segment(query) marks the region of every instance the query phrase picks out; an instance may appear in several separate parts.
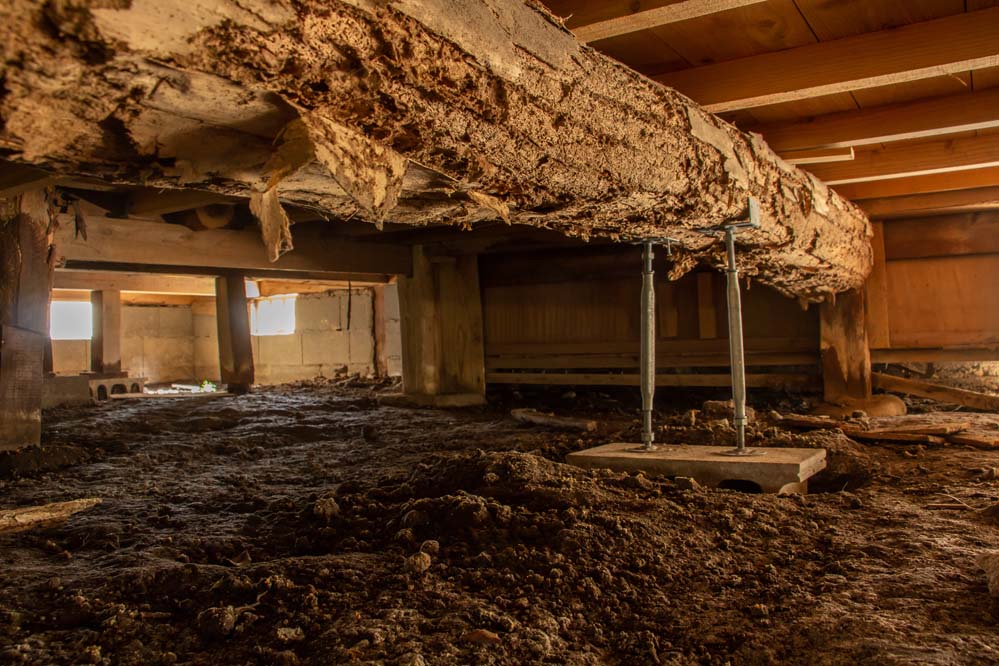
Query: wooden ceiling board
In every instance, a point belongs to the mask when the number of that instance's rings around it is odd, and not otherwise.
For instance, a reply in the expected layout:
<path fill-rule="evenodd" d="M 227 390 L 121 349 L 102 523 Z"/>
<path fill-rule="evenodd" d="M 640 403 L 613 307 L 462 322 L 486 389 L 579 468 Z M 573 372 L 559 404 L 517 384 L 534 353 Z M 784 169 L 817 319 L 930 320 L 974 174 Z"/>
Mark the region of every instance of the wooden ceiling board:
<path fill-rule="evenodd" d="M 983 90 L 985 89 L 999 87 L 999 67 L 988 68 L 977 70 L 971 73 L 971 78 L 974 90 Z"/>
<path fill-rule="evenodd" d="M 859 108 L 850 93 L 837 93 L 835 94 L 752 108 L 747 110 L 751 112 L 757 124 L 765 124 L 785 122 Z M 752 129 L 747 124 L 746 129 Z"/>
<path fill-rule="evenodd" d="M 853 91 L 852 95 L 857 101 L 861 108 L 867 108 L 916 100 L 968 92 L 972 89 L 970 72 L 965 72 L 958 74 L 935 77 L 893 85 Z"/>
<path fill-rule="evenodd" d="M 965 0 L 796 0 L 797 7 L 819 40 L 824 41 L 906 25 L 965 12 Z"/>
<path fill-rule="evenodd" d="M 600 41 L 597 50 L 617 60 L 647 76 L 652 76 L 689 67 L 689 63 L 651 31 L 642 31 Z"/>
<path fill-rule="evenodd" d="M 651 30 L 694 66 L 726 61 L 773 51 L 796 47 L 816 42 L 815 37 L 795 7 L 793 0 L 772 0 L 764 3 L 751 5 L 656 28 Z"/>

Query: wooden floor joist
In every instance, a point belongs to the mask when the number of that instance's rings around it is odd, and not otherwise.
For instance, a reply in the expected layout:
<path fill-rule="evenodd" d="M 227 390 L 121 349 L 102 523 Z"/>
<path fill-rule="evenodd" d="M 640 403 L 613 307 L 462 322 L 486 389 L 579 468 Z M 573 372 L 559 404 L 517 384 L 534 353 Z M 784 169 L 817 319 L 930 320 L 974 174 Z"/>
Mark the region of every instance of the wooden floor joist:
<path fill-rule="evenodd" d="M 288 236 L 279 203 L 300 205 L 332 220 L 473 225 L 485 220 L 553 229 L 570 236 L 621 239 L 667 235 L 680 239 L 685 255 L 677 270 L 690 269 L 699 257 L 722 266 L 721 243 L 696 232 L 697 228 L 744 216 L 750 195 L 761 201 L 762 228 L 740 233 L 740 270 L 754 279 L 810 301 L 860 285 L 870 268 L 869 225 L 862 214 L 814 179 L 782 162 L 764 143 L 715 118 L 682 95 L 654 83 L 580 43 L 559 21 L 529 0 L 492 1 L 401 0 L 385 10 L 380 3 L 311 0 L 290 4 L 265 0 L 215 0 L 210 13 L 194 12 L 185 0 L 115 6 L 93 0 L 47 8 L 29 0 L 13 0 L 0 30 L 7 61 L 0 141 L 11 160 L 71 173 L 86 167 L 88 175 L 155 188 L 185 187 L 251 199 L 251 208 L 264 221 L 271 254 L 278 254 Z M 68 73 L 54 82 L 48 71 Z M 86 55 L 100 51 L 100 64 Z"/>
<path fill-rule="evenodd" d="M 591 42 L 671 24 L 759 3 L 766 0 L 683 0 L 678 2 L 596 22 L 574 27 L 573 31 L 581 41 Z"/>
<path fill-rule="evenodd" d="M 681 91 L 714 112 L 725 112 L 925 79 L 940 76 L 999 66 L 999 7 L 970 12 L 878 32 L 864 34 L 692 68 L 657 76 L 656 80 Z"/>

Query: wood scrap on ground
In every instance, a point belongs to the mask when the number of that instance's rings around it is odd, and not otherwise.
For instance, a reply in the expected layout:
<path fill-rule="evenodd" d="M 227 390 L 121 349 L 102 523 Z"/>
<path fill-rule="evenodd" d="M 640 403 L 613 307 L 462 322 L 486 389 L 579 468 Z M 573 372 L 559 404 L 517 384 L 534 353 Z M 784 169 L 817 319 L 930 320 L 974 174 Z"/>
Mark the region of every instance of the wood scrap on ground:
<path fill-rule="evenodd" d="M 75 514 L 93 507 L 101 503 L 101 498 L 86 498 L 37 506 L 23 507 L 14 509 L 0 510 L 0 534 L 17 532 L 37 526 L 57 523 L 65 520 Z"/>
<path fill-rule="evenodd" d="M 882 390 L 908 394 L 975 409 L 992 412 L 999 411 L 999 396 L 995 396 L 973 391 L 945 386 L 929 382 L 904 378 L 880 373 L 872 373 L 872 386 Z"/>
<path fill-rule="evenodd" d="M 781 416 L 777 423 L 785 427 L 802 430 L 815 430 L 838 429 L 851 438 L 861 441 L 942 446 L 950 444 L 964 445 L 984 449 L 999 449 L 999 417 L 986 414 L 956 414 L 934 413 L 930 414 L 870 418 L 866 422 L 837 420 L 827 417 L 793 414 Z"/>
<path fill-rule="evenodd" d="M 512 409 L 511 416 L 519 422 L 554 428 L 590 432 L 595 431 L 597 427 L 596 420 L 557 416 L 553 414 L 546 414 L 531 408 Z"/>

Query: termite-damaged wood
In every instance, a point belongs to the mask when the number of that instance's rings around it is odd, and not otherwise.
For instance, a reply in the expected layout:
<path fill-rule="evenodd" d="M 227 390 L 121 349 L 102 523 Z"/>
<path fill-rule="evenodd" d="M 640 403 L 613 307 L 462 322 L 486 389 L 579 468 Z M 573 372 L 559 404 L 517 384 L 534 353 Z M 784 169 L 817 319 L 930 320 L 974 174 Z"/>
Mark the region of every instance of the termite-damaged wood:
<path fill-rule="evenodd" d="M 166 187 L 188 186 L 243 196 L 275 189 L 283 201 L 316 208 L 332 217 L 411 223 L 449 222 L 465 226 L 486 218 L 552 228 L 577 237 L 675 236 L 688 248 L 677 271 L 691 268 L 699 256 L 723 264 L 717 240 L 700 236 L 693 229 L 743 215 L 750 194 L 761 200 L 763 228 L 740 235 L 742 272 L 809 301 L 859 286 L 871 268 L 870 225 L 860 211 L 813 178 L 781 161 L 758 137 L 743 134 L 686 99 L 584 46 L 532 0 L 224 0 L 194 4 L 181 0 L 37 2 L 9 0 L 0 27 L 4 88 L 0 101 L 0 148 L 10 158 L 56 170 Z M 288 244 L 281 230 L 271 228 L 272 255 Z"/>
<path fill-rule="evenodd" d="M 24 507 L 13 509 L 0 510 L 0 534 L 22 531 L 35 526 L 52 524 L 64 521 L 73 515 L 91 508 L 101 503 L 101 498 L 87 498 L 36 506 Z"/>

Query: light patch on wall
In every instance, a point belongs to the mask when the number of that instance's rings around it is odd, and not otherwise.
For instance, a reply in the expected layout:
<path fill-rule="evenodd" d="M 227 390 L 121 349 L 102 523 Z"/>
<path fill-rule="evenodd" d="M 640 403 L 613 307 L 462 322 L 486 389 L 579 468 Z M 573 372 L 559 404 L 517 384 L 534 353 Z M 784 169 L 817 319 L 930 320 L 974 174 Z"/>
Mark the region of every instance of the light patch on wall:
<path fill-rule="evenodd" d="M 50 337 L 54 340 L 91 340 L 93 333 L 93 312 L 91 303 L 87 301 L 52 301 L 50 305 Z"/>
<path fill-rule="evenodd" d="M 251 334 L 257 336 L 291 335 L 295 333 L 296 323 L 296 294 L 278 296 L 260 298 L 253 301 L 250 312 Z"/>

